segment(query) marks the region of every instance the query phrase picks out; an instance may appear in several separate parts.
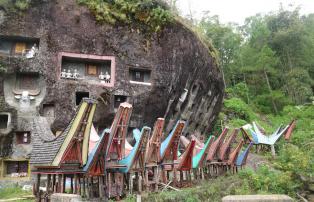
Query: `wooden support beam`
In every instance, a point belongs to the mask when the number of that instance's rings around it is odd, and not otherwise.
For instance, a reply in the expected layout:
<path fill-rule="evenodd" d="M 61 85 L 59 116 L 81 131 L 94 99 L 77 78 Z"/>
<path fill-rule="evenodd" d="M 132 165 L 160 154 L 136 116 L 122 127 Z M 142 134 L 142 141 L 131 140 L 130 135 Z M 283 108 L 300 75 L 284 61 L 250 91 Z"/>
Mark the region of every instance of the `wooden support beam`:
<path fill-rule="evenodd" d="M 133 182 L 132 173 L 128 173 L 128 179 L 126 180 L 128 180 L 129 194 L 132 195 L 133 193 Z"/>
<path fill-rule="evenodd" d="M 78 179 L 77 183 L 78 181 L 78 191 L 79 193 L 77 194 L 82 195 L 82 191 L 81 182 L 81 178 L 79 174 L 77 177 Z"/>
<path fill-rule="evenodd" d="M 181 183 L 184 179 L 183 172 L 181 171 L 179 171 L 180 175 L 179 180 Z"/>
<path fill-rule="evenodd" d="M 173 170 L 173 182 L 175 186 L 177 182 L 177 171 L 174 167 Z"/>
<path fill-rule="evenodd" d="M 205 178 L 204 169 L 207 169 L 205 168 L 200 168 L 201 174 L 202 175 L 200 175 L 202 180 L 206 179 Z"/>
<path fill-rule="evenodd" d="M 87 198 L 91 198 L 90 191 L 90 185 L 91 187 L 90 182 L 90 181 L 89 177 L 84 178 L 86 179 L 86 192 Z"/>
<path fill-rule="evenodd" d="M 144 172 L 144 177 L 145 181 L 144 179 L 145 189 L 147 191 L 149 191 L 150 184 L 149 183 L 148 174 L 149 170 L 147 168 Z"/>
<path fill-rule="evenodd" d="M 189 171 L 191 170 L 187 171 L 188 177 L 188 181 L 192 181 L 191 175 L 191 171 Z"/>
<path fill-rule="evenodd" d="M 111 173 L 106 174 L 108 175 L 108 184 L 107 182 L 108 186 L 108 194 L 109 198 L 111 198 L 112 190 L 112 180 Z"/>
<path fill-rule="evenodd" d="M 102 176 L 98 176 L 98 180 L 99 186 L 98 185 L 99 191 L 99 197 L 100 199 L 104 197 L 105 196 L 104 191 L 104 185 L 103 181 Z"/>
<path fill-rule="evenodd" d="M 172 181 L 170 181 L 166 184 L 162 183 L 158 183 L 160 184 L 165 187 L 161 190 L 163 191 L 167 189 L 168 188 L 169 188 L 175 191 L 182 191 L 179 189 L 175 188 L 171 186 L 170 185 Z"/>
<path fill-rule="evenodd" d="M 62 179 L 61 182 L 61 193 L 65 193 L 65 187 L 66 177 L 63 173 L 61 176 L 62 176 L 61 179 Z"/>
<path fill-rule="evenodd" d="M 56 174 L 52 174 L 52 192 L 55 193 L 56 191 Z"/>
<path fill-rule="evenodd" d="M 51 174 L 48 174 L 47 177 L 46 192 L 49 193 L 50 193 L 51 181 Z"/>
<path fill-rule="evenodd" d="M 73 194 L 73 176 L 70 176 L 70 194 Z"/>
<path fill-rule="evenodd" d="M 40 198 L 40 182 L 41 174 L 37 174 L 36 190 L 36 195 L 39 200 Z"/>
<path fill-rule="evenodd" d="M 138 175 L 138 192 L 141 193 L 142 193 L 142 181 L 143 177 L 142 176 L 142 172 L 139 172 Z"/>
<path fill-rule="evenodd" d="M 85 176 L 83 176 L 82 181 L 83 179 L 82 185 L 83 183 L 83 197 L 86 197 L 86 185 Z"/>
<path fill-rule="evenodd" d="M 61 193 L 61 189 L 62 179 L 62 175 L 60 174 L 58 174 L 58 180 L 57 189 L 57 193 Z"/>
<path fill-rule="evenodd" d="M 93 185 L 93 179 L 92 175 L 89 179 L 89 184 L 88 188 L 89 186 L 89 192 L 88 190 L 90 197 L 90 198 L 94 198 Z"/>
<path fill-rule="evenodd" d="M 276 154 L 275 147 L 274 145 L 271 145 L 271 153 L 273 158 L 275 158 Z"/>
<path fill-rule="evenodd" d="M 164 179 L 162 179 L 164 183 L 167 183 L 169 178 L 169 174 L 168 171 L 164 170 L 160 171 L 162 172 L 162 178 Z"/>
<path fill-rule="evenodd" d="M 79 188 L 78 181 L 78 174 L 74 174 L 74 188 L 73 192 L 74 194 L 78 194 L 78 186 Z"/>
<path fill-rule="evenodd" d="M 153 168 L 154 176 L 154 180 L 155 184 L 154 187 L 154 191 L 156 191 L 157 193 L 158 189 L 159 177 L 159 171 L 158 166 L 157 166 Z"/>

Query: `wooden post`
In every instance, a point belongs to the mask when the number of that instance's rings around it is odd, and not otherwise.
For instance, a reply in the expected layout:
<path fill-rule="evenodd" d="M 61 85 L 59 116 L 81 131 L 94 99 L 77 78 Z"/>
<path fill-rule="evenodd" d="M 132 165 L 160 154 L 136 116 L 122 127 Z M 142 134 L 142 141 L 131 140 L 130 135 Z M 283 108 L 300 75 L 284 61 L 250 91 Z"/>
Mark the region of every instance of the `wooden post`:
<path fill-rule="evenodd" d="M 194 169 L 192 169 L 193 177 L 194 180 L 197 180 L 198 178 L 198 168 Z"/>
<path fill-rule="evenodd" d="M 103 181 L 102 176 L 98 176 L 99 190 L 99 197 L 100 199 L 104 197 L 105 196 L 104 191 L 104 185 Z"/>
<path fill-rule="evenodd" d="M 157 166 L 153 168 L 154 170 L 153 169 L 154 177 L 154 183 L 155 183 L 154 187 L 154 191 L 157 192 L 158 190 L 159 175 L 159 173 L 158 166 Z"/>
<path fill-rule="evenodd" d="M 164 172 L 163 170 L 164 176 L 164 183 L 167 183 L 170 178 L 169 176 L 169 172 L 170 171 L 166 170 Z"/>
<path fill-rule="evenodd" d="M 46 191 L 48 193 L 50 193 L 50 189 L 51 179 L 51 174 L 48 174 L 47 177 Z"/>
<path fill-rule="evenodd" d="M 112 183 L 111 174 L 109 171 L 107 175 L 108 175 L 108 184 L 107 182 L 108 186 L 108 194 L 109 198 L 111 198 L 111 194 L 112 190 L 111 191 L 112 187 Z"/>
<path fill-rule="evenodd" d="M 145 178 L 144 182 L 146 191 L 149 191 L 150 186 L 148 176 L 148 169 L 145 169 L 144 174 L 144 180 Z M 151 168 L 153 172 L 153 176 L 155 173 L 154 172 L 154 168 L 153 167 Z"/>
<path fill-rule="evenodd" d="M 173 182 L 176 187 L 177 180 L 177 176 L 176 167 L 175 169 L 173 165 Z"/>
<path fill-rule="evenodd" d="M 86 197 L 86 184 L 85 177 L 84 175 L 82 181 L 83 179 L 83 197 Z"/>
<path fill-rule="evenodd" d="M 56 191 L 56 174 L 53 174 L 52 179 L 52 192 L 55 193 Z"/>
<path fill-rule="evenodd" d="M 93 185 L 93 176 L 91 176 L 90 179 L 89 189 L 90 197 L 93 198 L 94 198 Z"/>
<path fill-rule="evenodd" d="M 139 172 L 138 179 L 138 192 L 141 193 L 142 191 L 142 174 L 143 173 Z"/>
<path fill-rule="evenodd" d="M 191 175 L 191 171 L 189 169 L 187 172 L 188 176 L 188 180 L 189 182 L 192 181 Z"/>
<path fill-rule="evenodd" d="M 62 175 L 62 179 L 61 186 L 61 193 L 65 193 L 65 187 L 66 177 L 63 173 Z"/>
<path fill-rule="evenodd" d="M 78 179 L 77 183 L 78 181 L 78 186 L 77 184 L 78 188 L 79 195 L 82 195 L 82 191 L 81 188 L 82 190 L 81 183 L 81 178 L 79 174 L 77 177 Z"/>
<path fill-rule="evenodd" d="M 128 173 L 128 180 L 129 194 L 132 195 L 133 191 L 133 184 L 132 173 Z"/>
<path fill-rule="evenodd" d="M 70 176 L 70 194 L 73 194 L 73 176 Z"/>
<path fill-rule="evenodd" d="M 276 154 L 274 145 L 271 145 L 271 149 L 272 157 L 275 158 Z"/>
<path fill-rule="evenodd" d="M 89 178 L 88 175 L 85 179 L 87 180 L 85 180 L 86 186 L 86 194 L 87 198 L 91 198 L 90 191 L 90 185 Z"/>
<path fill-rule="evenodd" d="M 37 174 L 37 178 L 36 189 L 36 194 L 38 199 L 40 200 L 40 182 L 41 174 Z"/>
<path fill-rule="evenodd" d="M 184 178 L 183 173 L 182 171 L 179 171 L 180 176 L 178 180 L 178 181 L 182 182 L 184 180 L 183 176 Z"/>
<path fill-rule="evenodd" d="M 205 177 L 204 174 L 204 168 L 201 168 L 200 172 L 201 170 L 201 178 L 203 181 Z"/>
<path fill-rule="evenodd" d="M 74 174 L 74 188 L 73 193 L 76 194 L 78 193 L 78 183 L 77 174 Z M 73 176 L 72 178 L 71 182 L 73 180 Z"/>
<path fill-rule="evenodd" d="M 60 174 L 58 174 L 58 182 L 57 189 L 57 193 L 61 193 L 61 189 L 62 179 L 62 175 Z"/>

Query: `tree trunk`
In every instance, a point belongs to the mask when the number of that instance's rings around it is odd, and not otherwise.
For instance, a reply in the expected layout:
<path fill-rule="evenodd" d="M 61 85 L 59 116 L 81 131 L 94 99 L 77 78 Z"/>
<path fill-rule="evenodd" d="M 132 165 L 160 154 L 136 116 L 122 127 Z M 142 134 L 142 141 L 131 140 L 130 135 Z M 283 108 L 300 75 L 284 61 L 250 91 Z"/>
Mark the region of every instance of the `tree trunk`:
<path fill-rule="evenodd" d="M 247 99 L 247 104 L 250 104 L 249 96 L 249 92 L 248 89 L 249 89 L 247 85 L 246 79 L 246 75 L 244 74 L 243 73 L 244 80 L 245 86 L 246 84 L 247 91 L 246 95 Z"/>
<path fill-rule="evenodd" d="M 269 79 L 266 71 L 264 67 L 263 72 L 264 70 L 264 74 L 267 84 L 270 94 L 271 94 L 272 94 L 272 89 L 270 85 Z M 278 110 L 274 100 L 272 96 L 273 95 L 271 95 L 271 99 L 274 111 L 275 111 L 275 114 L 278 114 Z"/>

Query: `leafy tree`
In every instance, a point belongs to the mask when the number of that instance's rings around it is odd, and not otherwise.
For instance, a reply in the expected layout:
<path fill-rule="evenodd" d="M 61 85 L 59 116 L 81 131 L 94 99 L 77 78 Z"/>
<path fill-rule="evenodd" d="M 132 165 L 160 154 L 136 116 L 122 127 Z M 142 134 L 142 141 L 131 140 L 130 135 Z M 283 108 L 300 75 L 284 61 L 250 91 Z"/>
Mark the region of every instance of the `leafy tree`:
<path fill-rule="evenodd" d="M 212 41 L 213 45 L 217 48 L 220 58 L 220 64 L 223 71 L 224 77 L 225 86 L 227 86 L 227 83 L 231 81 L 229 74 L 226 79 L 225 74 L 228 74 L 230 68 L 235 61 L 235 57 L 240 47 L 240 44 L 242 39 L 240 34 L 236 30 L 236 26 L 231 24 L 227 25 L 224 25 L 219 22 L 218 16 L 209 16 L 208 13 L 201 20 L 198 25 L 208 39 Z"/>

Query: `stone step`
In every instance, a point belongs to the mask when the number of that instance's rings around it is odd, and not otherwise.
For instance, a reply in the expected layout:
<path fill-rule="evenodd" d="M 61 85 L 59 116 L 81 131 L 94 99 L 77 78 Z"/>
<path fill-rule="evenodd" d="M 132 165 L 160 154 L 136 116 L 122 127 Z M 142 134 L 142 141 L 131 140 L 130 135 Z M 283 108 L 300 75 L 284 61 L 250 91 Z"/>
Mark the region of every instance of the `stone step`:
<path fill-rule="evenodd" d="M 293 202 L 293 199 L 290 197 L 286 195 L 230 195 L 222 198 L 222 202 Z"/>

